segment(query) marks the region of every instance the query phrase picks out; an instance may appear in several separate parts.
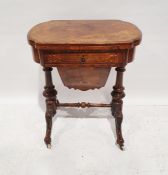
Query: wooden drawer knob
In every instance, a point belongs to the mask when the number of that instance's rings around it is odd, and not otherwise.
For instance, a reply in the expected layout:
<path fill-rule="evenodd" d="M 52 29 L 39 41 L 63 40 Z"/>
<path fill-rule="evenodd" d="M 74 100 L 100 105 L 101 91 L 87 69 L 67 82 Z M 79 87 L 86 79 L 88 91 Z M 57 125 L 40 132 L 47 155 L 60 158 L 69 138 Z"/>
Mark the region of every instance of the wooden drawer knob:
<path fill-rule="evenodd" d="M 80 63 L 83 64 L 86 62 L 85 58 L 82 56 L 80 59 Z"/>

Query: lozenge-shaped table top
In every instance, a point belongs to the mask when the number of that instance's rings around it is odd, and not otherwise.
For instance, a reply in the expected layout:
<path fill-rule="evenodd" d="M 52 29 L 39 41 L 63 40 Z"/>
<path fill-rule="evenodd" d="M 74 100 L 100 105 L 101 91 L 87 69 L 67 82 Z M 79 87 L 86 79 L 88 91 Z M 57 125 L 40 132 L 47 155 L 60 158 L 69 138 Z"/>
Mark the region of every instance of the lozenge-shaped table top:
<path fill-rule="evenodd" d="M 128 22 L 123 21 L 119 20 L 51 20 L 53 21 L 44 22 L 39 24 L 35 26 L 30 30 L 28 34 L 28 38 L 29 42 L 32 42 L 39 45 L 45 45 L 49 44 L 54 45 L 61 44 L 82 44 L 95 45 L 118 44 L 126 44 L 135 43 L 135 45 L 138 45 L 141 40 L 142 35 L 141 32 L 135 25 Z"/>

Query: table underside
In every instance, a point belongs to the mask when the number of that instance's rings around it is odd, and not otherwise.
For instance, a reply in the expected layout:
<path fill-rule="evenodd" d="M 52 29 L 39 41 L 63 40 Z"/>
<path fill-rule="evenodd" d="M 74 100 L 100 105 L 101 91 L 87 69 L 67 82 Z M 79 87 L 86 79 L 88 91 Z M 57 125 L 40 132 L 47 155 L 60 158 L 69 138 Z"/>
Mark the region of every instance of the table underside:
<path fill-rule="evenodd" d="M 91 89 L 99 88 L 104 87 L 108 78 L 110 71 L 112 67 L 123 67 L 127 65 L 127 63 L 128 63 L 132 62 L 134 57 L 135 47 L 128 49 L 115 49 L 107 51 L 91 51 L 78 51 L 74 52 L 70 51 L 60 51 L 53 49 L 39 49 L 39 50 L 34 47 L 33 46 L 33 50 L 34 60 L 39 63 L 44 67 L 56 67 L 58 70 L 60 76 L 63 83 L 65 87 L 77 89 L 84 91 Z"/>
<path fill-rule="evenodd" d="M 124 145 L 124 140 L 122 136 L 122 132 L 121 125 L 123 117 L 122 110 L 122 105 L 123 103 L 122 98 L 125 96 L 123 84 L 123 73 L 127 64 L 133 61 L 134 57 L 135 47 L 133 46 L 124 48 L 101 50 L 58 50 L 54 48 L 39 48 L 33 47 L 33 51 L 34 59 L 37 63 L 40 63 L 43 68 L 45 72 L 46 85 L 43 94 L 46 98 L 46 121 L 47 125 L 46 134 L 44 140 L 48 148 L 51 144 L 51 137 L 52 118 L 56 113 L 57 108 L 62 107 L 79 107 L 83 108 L 90 107 L 110 107 L 113 115 L 115 119 L 117 139 L 116 142 L 122 150 Z M 111 94 L 113 98 L 111 102 L 107 104 L 97 103 L 80 102 L 74 103 L 64 103 L 60 102 L 57 98 L 57 92 L 53 83 L 51 74 L 52 68 L 57 68 L 60 76 L 63 83 L 66 87 L 71 88 L 78 89 L 84 91 L 91 89 L 100 88 L 105 85 L 112 67 L 116 67 L 117 74 L 116 77 L 116 82 L 114 86 Z"/>

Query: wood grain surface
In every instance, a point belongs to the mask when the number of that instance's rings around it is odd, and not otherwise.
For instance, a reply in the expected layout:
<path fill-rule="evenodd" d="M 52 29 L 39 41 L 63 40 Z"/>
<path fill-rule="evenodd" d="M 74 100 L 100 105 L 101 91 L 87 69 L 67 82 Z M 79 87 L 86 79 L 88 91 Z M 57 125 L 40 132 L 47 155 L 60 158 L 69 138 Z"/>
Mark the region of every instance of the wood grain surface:
<path fill-rule="evenodd" d="M 44 22 L 37 25 L 32 28 L 28 34 L 28 41 L 40 44 L 108 44 L 133 43 L 141 40 L 141 31 L 134 25 L 128 22 L 126 22 L 118 20 L 51 20 L 53 21 Z"/>

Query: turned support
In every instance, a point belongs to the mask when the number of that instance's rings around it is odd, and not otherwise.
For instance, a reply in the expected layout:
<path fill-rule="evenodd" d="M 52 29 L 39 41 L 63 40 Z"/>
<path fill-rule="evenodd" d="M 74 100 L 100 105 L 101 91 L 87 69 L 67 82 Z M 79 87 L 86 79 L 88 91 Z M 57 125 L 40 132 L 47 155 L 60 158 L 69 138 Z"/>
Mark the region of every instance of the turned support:
<path fill-rule="evenodd" d="M 111 104 L 105 104 L 91 103 L 82 102 L 74 103 L 59 103 L 57 100 L 57 107 L 76 107 L 81 108 L 79 107 L 83 108 L 96 107 L 110 107 L 113 105 Z"/>
<path fill-rule="evenodd" d="M 115 69 L 117 72 L 116 81 L 115 85 L 111 94 L 112 96 L 112 115 L 114 116 L 116 125 L 116 131 L 117 139 L 116 143 L 119 145 L 121 150 L 123 150 L 124 142 L 124 140 L 122 136 L 122 130 L 121 126 L 123 118 L 122 108 L 123 104 L 122 98 L 125 96 L 123 84 L 123 74 L 125 70 L 125 68 L 123 67 L 118 67 Z"/>
<path fill-rule="evenodd" d="M 51 146 L 51 136 L 52 122 L 52 118 L 56 113 L 56 107 L 57 109 L 56 103 L 56 99 L 57 91 L 55 90 L 55 86 L 53 85 L 51 72 L 52 70 L 52 68 L 43 68 L 43 69 L 45 73 L 45 84 L 43 94 L 44 97 L 46 97 L 46 112 L 45 116 L 46 120 L 46 134 L 44 140 L 44 141 L 49 149 Z"/>

